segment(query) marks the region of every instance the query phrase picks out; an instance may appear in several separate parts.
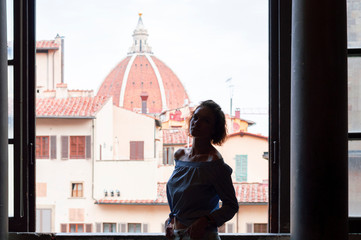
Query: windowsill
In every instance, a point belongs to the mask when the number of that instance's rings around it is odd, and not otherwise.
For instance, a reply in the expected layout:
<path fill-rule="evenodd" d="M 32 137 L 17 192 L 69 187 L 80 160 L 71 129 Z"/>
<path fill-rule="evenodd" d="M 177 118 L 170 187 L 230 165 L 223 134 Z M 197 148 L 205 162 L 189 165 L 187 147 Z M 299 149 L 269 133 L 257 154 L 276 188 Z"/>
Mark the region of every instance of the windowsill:
<path fill-rule="evenodd" d="M 165 240 L 164 233 L 144 233 L 140 234 L 122 233 L 36 233 L 10 232 L 9 235 L 9 240 L 18 240 L 22 239 L 33 240 L 51 240 L 55 239 L 68 240 L 75 239 L 73 238 L 84 240 L 113 240 L 115 236 L 117 240 L 123 240 L 121 239 L 127 240 L 130 236 L 134 240 Z M 290 240 L 290 234 L 267 234 L 269 233 L 261 234 L 256 233 L 254 234 L 233 234 L 221 233 L 220 235 L 222 240 Z M 349 240 L 361 240 L 361 233 L 349 233 Z"/>

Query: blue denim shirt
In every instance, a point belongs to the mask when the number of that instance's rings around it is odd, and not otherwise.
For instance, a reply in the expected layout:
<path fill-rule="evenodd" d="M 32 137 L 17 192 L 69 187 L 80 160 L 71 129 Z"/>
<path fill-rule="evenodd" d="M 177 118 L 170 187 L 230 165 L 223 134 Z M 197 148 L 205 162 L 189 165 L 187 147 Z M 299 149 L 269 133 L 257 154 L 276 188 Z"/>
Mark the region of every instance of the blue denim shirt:
<path fill-rule="evenodd" d="M 167 197 L 171 212 L 169 215 L 171 220 L 174 217 L 184 225 L 189 226 L 196 220 L 202 216 L 209 215 L 215 220 L 217 226 L 221 226 L 227 221 L 231 219 L 238 210 L 238 205 L 231 177 L 232 170 L 228 165 L 224 163 L 223 159 L 209 162 L 190 162 L 175 160 L 175 168 L 167 184 Z M 219 200 L 222 200 L 222 207 L 219 209 Z"/>

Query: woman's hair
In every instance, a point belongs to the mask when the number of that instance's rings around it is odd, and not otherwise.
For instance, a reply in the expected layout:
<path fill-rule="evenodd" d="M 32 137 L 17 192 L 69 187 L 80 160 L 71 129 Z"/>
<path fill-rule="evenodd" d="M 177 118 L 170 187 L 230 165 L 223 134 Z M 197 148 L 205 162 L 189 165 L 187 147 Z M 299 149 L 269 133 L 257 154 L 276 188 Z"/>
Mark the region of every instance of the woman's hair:
<path fill-rule="evenodd" d="M 193 117 L 194 113 L 198 108 L 202 107 L 206 107 L 210 109 L 214 114 L 215 118 L 214 133 L 211 138 L 211 143 L 217 145 L 222 145 L 222 144 L 225 140 L 227 135 L 227 131 L 226 122 L 225 116 L 220 106 L 212 100 L 205 100 L 207 101 L 202 101 L 191 114 L 190 118 L 188 120 L 188 132 L 189 134 L 190 122 Z"/>

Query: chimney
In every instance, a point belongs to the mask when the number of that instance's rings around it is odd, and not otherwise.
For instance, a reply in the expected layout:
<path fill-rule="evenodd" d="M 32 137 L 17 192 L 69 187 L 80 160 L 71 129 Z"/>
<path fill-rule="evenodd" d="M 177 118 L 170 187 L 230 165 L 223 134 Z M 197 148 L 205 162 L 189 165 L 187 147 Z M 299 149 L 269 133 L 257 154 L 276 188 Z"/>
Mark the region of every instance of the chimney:
<path fill-rule="evenodd" d="M 236 108 L 235 111 L 235 117 L 236 119 L 240 119 L 240 108 Z"/>
<path fill-rule="evenodd" d="M 65 83 L 60 83 L 56 84 L 56 98 L 66 98 L 68 97 L 68 93 L 67 84 Z"/>
<path fill-rule="evenodd" d="M 140 111 L 144 114 L 148 113 L 147 112 L 147 102 L 148 96 L 147 92 L 142 92 L 140 96 L 142 101 L 142 111 Z"/>

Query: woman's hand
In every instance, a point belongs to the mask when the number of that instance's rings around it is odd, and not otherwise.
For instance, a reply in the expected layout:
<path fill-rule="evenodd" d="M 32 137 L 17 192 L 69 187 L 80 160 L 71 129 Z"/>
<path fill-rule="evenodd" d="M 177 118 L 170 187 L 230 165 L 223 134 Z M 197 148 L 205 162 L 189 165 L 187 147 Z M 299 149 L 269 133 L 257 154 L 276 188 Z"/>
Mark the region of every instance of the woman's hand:
<path fill-rule="evenodd" d="M 206 228 L 208 225 L 208 220 L 206 217 L 202 217 L 197 220 L 190 226 L 188 227 L 187 231 L 190 237 L 193 238 L 203 238 L 205 233 Z"/>
<path fill-rule="evenodd" d="M 170 222 L 170 218 L 168 218 L 165 222 L 165 231 L 167 239 L 173 239 L 174 237 L 174 217 Z"/>

